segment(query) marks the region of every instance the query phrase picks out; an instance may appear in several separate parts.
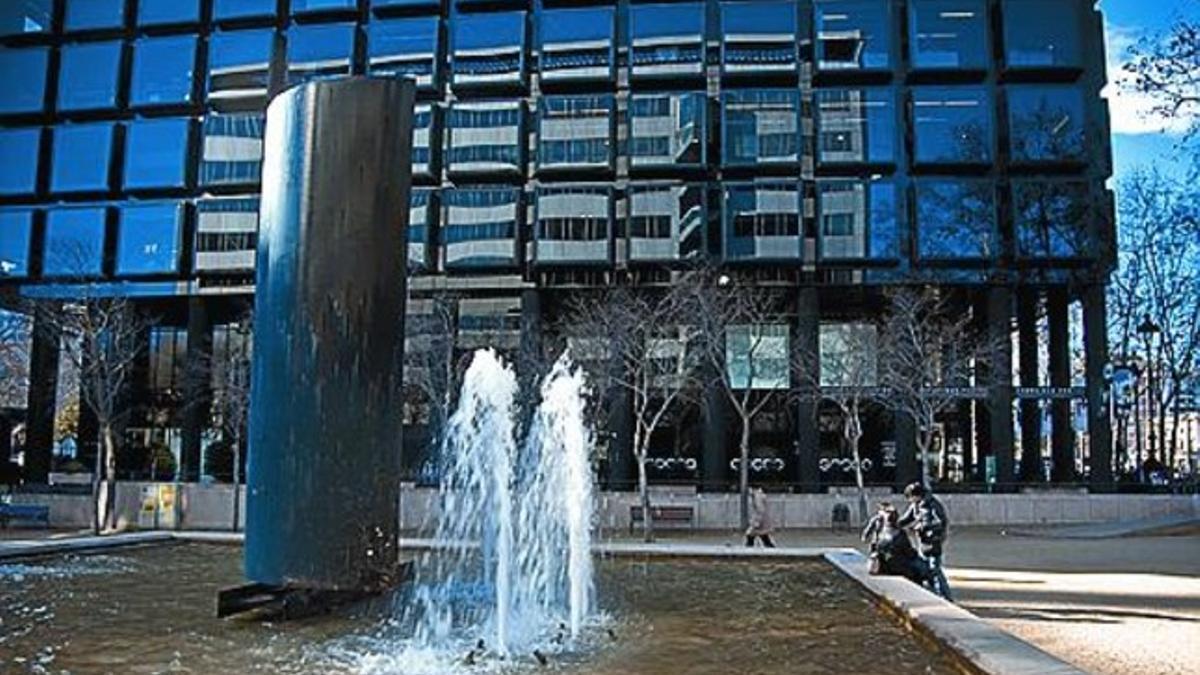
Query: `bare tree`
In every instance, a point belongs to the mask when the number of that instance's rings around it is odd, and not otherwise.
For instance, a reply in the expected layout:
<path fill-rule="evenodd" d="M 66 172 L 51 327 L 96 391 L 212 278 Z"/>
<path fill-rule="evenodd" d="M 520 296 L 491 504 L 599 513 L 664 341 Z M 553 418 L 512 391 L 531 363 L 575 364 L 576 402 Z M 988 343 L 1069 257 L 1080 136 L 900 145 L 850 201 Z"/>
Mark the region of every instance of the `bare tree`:
<path fill-rule="evenodd" d="M 612 287 L 591 295 L 580 295 L 572 300 L 560 332 L 577 362 L 588 371 L 599 392 L 612 389 L 627 393 L 631 397 L 634 426 L 632 452 L 637 463 L 639 493 L 643 516 L 643 536 L 646 541 L 653 541 L 653 521 L 648 489 L 647 464 L 651 438 L 669 412 L 694 391 L 701 354 L 698 340 L 693 336 L 690 292 L 684 282 L 661 288 Z"/>
<path fill-rule="evenodd" d="M 863 433 L 863 418 L 866 406 L 872 402 L 884 399 L 881 395 L 878 354 L 879 345 L 878 328 L 874 323 L 861 322 L 841 325 L 836 333 L 819 344 L 819 354 L 810 354 L 798 347 L 792 350 L 793 368 L 801 378 L 800 396 L 816 396 L 819 400 L 831 402 L 839 411 L 842 440 L 850 452 L 854 464 L 860 522 L 866 522 L 868 511 L 860 444 Z"/>
<path fill-rule="evenodd" d="M 231 465 L 230 475 L 233 488 L 231 530 L 238 531 L 241 505 L 240 486 L 243 481 L 241 473 L 244 436 L 248 427 L 251 389 L 251 361 L 253 330 L 253 314 L 247 310 L 240 320 L 230 325 L 229 332 L 216 336 L 207 350 L 199 354 L 199 363 L 192 366 L 193 376 L 201 378 L 203 386 L 194 388 L 193 391 L 207 391 L 211 386 L 211 396 L 203 395 L 202 400 L 185 402 L 185 405 L 206 405 L 210 427 L 220 432 L 224 443 L 229 449 Z"/>
<path fill-rule="evenodd" d="M 739 421 L 739 470 L 740 522 L 743 529 L 749 527 L 749 483 L 751 432 L 754 419 L 774 401 L 787 396 L 790 389 L 790 356 L 787 348 L 789 327 L 781 312 L 781 297 L 777 291 L 748 283 L 741 283 L 712 269 L 692 274 L 693 282 L 682 286 L 692 292 L 693 319 L 702 353 L 711 377 L 724 394 Z"/>
<path fill-rule="evenodd" d="M 887 292 L 887 306 L 881 326 L 879 345 L 879 372 L 886 402 L 895 414 L 909 418 L 915 426 L 917 448 L 921 462 L 921 478 L 924 485 L 930 485 L 929 453 L 932 446 L 938 417 L 960 401 L 962 394 L 960 388 L 970 383 L 978 363 L 987 361 L 999 346 L 972 330 L 970 316 L 948 300 L 947 295 L 932 288 L 901 287 Z"/>
<path fill-rule="evenodd" d="M 453 408 L 459 369 L 455 353 L 455 337 L 457 330 L 456 296 L 444 291 L 435 291 L 429 298 L 410 301 L 405 320 L 404 386 L 408 393 L 405 398 L 413 417 L 423 417 L 429 430 L 429 447 L 440 447 L 443 433 Z"/>
<path fill-rule="evenodd" d="M 1145 37 L 1130 49 L 1130 61 L 1124 66 L 1128 75 L 1123 81 L 1124 86 L 1133 91 L 1149 95 L 1156 101 L 1151 113 L 1165 120 L 1183 120 L 1188 126 L 1187 140 L 1194 140 L 1200 128 L 1200 0 L 1187 0 L 1193 15 L 1180 18 L 1165 32 Z"/>
<path fill-rule="evenodd" d="M 8 407 L 19 408 L 24 407 L 28 392 L 31 327 L 28 316 L 21 313 L 0 309 L 0 405 Z"/>
<path fill-rule="evenodd" d="M 128 298 L 103 294 L 102 289 L 90 284 L 80 284 L 75 287 L 79 292 L 74 298 L 64 302 L 40 302 L 35 304 L 38 328 L 61 340 L 63 356 L 77 372 L 80 401 L 93 413 L 97 423 L 101 444 L 93 479 L 95 510 L 93 528 L 98 533 L 116 526 L 114 509 L 117 457 L 119 446 L 116 431 L 123 416 L 128 413 L 122 401 L 125 388 L 144 349 L 145 330 L 152 322 L 140 314 Z"/>
<path fill-rule="evenodd" d="M 1163 443 L 1164 454 L 1156 459 L 1175 466 L 1178 455 L 1184 388 L 1197 375 L 1200 356 L 1200 192 L 1155 171 L 1135 173 L 1120 183 L 1118 267 L 1110 279 L 1110 334 L 1117 353 L 1127 357 L 1143 351 L 1147 369 L 1156 375 L 1156 385 L 1148 391 L 1152 407 L 1158 414 L 1150 423 L 1154 436 Z M 1137 331 L 1147 317 L 1160 332 L 1153 344 Z M 1172 421 L 1168 437 L 1167 415 Z"/>

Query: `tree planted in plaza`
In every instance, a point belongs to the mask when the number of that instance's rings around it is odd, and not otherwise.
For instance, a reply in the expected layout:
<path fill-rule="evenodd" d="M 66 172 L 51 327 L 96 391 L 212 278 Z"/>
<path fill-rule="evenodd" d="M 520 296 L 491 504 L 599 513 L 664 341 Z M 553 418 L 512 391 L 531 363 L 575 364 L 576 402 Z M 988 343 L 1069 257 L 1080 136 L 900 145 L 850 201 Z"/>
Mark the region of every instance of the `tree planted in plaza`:
<path fill-rule="evenodd" d="M 249 421 L 251 385 L 251 361 L 253 337 L 253 313 L 247 310 L 239 320 L 229 326 L 229 330 L 215 336 L 209 348 L 199 354 L 200 363 L 194 368 L 194 376 L 203 378 L 204 387 L 196 387 L 197 392 L 211 387 L 211 396 L 188 404 L 206 405 L 211 428 L 220 431 L 225 445 L 228 449 L 231 466 L 229 475 L 234 488 L 232 501 L 233 507 L 232 528 L 235 532 L 239 528 L 241 469 L 243 464 L 242 450 Z M 216 473 L 211 466 L 208 472 Z M 215 449 L 210 447 L 208 452 L 212 453 Z"/>
<path fill-rule="evenodd" d="M 739 422 L 738 468 L 741 528 L 746 530 L 750 520 L 749 478 L 751 458 L 751 432 L 754 419 L 776 399 L 786 397 L 790 389 L 789 327 L 781 312 L 782 298 L 777 290 L 735 280 L 712 269 L 692 274 L 693 282 L 682 286 L 691 291 L 692 317 L 705 364 L 705 375 L 713 382 L 728 401 Z"/>
<path fill-rule="evenodd" d="M 939 417 L 961 401 L 963 388 L 971 385 L 978 364 L 991 361 L 1004 344 L 998 340 L 993 341 L 973 330 L 971 316 L 943 290 L 927 287 L 900 287 L 886 292 L 886 306 L 879 330 L 878 367 L 883 399 L 895 414 L 911 421 L 915 429 L 915 440 L 921 467 L 921 481 L 927 487 L 930 483 L 929 458 Z"/>
<path fill-rule="evenodd" d="M 38 330 L 45 330 L 51 339 L 60 340 L 63 357 L 78 374 L 79 398 L 95 417 L 100 437 L 100 445 L 93 477 L 94 514 L 93 527 L 97 533 L 116 526 L 114 509 L 117 456 L 120 450 L 117 431 L 123 417 L 129 412 L 123 399 L 145 345 L 145 334 L 152 321 L 140 314 L 128 298 L 106 294 L 104 290 L 92 284 L 81 284 L 74 287 L 76 294 L 68 301 L 44 301 L 33 303 Z"/>
<path fill-rule="evenodd" d="M 643 518 L 643 539 L 653 541 L 653 520 L 648 487 L 647 465 L 652 437 L 670 413 L 694 392 L 701 358 L 701 347 L 692 327 L 692 294 L 685 276 L 666 286 L 633 288 L 628 286 L 615 286 L 572 299 L 560 332 L 576 362 L 586 369 L 597 391 L 613 391 L 626 394 L 631 400 L 633 423 L 632 453 L 637 464 L 639 497 Z"/>
<path fill-rule="evenodd" d="M 1150 403 L 1152 436 L 1162 443 L 1163 454 L 1155 459 L 1175 466 L 1178 460 L 1185 388 L 1200 374 L 1200 242 L 1200 191 L 1155 171 L 1143 171 L 1132 174 L 1119 184 L 1118 266 L 1112 275 L 1108 292 L 1110 335 L 1117 358 L 1132 359 L 1140 353 L 1144 372 L 1154 375 L 1155 386 L 1146 388 Z M 1157 455 L 1157 445 L 1151 444 L 1150 456 Z M 1148 326 L 1158 331 L 1156 335 L 1144 331 Z M 1168 431 L 1168 415 L 1172 422 Z"/>

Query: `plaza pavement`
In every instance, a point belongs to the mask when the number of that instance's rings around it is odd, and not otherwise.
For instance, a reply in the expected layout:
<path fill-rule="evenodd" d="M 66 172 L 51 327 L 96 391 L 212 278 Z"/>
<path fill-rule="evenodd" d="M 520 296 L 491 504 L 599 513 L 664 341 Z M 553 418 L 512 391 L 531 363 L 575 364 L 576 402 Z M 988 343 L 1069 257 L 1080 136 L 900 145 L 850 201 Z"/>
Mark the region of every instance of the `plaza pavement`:
<path fill-rule="evenodd" d="M 947 545 L 946 567 L 958 603 L 976 615 L 1084 670 L 1105 675 L 1194 675 L 1200 672 L 1200 527 L 1176 528 L 1170 536 L 1129 536 L 1103 539 L 1060 536 L 1060 531 L 1023 529 L 1022 536 L 1013 536 L 998 528 L 955 528 Z M 825 530 L 789 530 L 776 533 L 777 545 L 804 547 L 859 547 L 856 534 L 835 534 Z M 741 545 L 740 538 L 731 533 L 663 531 L 658 539 Z"/>

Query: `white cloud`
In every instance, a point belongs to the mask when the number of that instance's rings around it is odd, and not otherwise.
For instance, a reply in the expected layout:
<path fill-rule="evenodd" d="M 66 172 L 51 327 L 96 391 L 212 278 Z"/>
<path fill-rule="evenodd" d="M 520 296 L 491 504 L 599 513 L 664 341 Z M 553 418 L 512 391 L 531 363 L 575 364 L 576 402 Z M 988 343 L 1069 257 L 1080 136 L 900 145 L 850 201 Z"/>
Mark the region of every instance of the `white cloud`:
<path fill-rule="evenodd" d="M 1121 85 L 1129 76 L 1123 68 L 1129 60 L 1128 49 L 1136 43 L 1141 33 L 1134 29 L 1108 24 L 1106 28 L 1108 86 L 1101 92 L 1109 101 L 1112 132 L 1116 134 L 1140 135 L 1162 133 L 1181 135 L 1188 130 L 1188 120 L 1177 118 L 1165 118 L 1153 113 L 1154 99 L 1149 95 L 1131 91 Z"/>

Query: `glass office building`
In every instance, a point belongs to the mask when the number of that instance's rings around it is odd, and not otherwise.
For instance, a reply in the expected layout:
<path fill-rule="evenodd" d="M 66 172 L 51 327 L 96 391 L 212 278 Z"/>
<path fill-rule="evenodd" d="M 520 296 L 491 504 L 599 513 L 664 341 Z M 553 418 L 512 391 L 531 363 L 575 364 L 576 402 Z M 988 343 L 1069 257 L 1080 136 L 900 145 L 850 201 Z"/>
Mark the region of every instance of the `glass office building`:
<path fill-rule="evenodd" d="M 409 76 L 418 82 L 408 253 L 414 312 L 431 312 L 431 288 L 452 288 L 460 348 L 490 341 L 513 345 L 536 323 L 551 323 L 571 293 L 604 284 L 669 284 L 673 270 L 701 259 L 725 264 L 739 276 L 787 289 L 794 321 L 787 338 L 835 350 L 838 336 L 869 321 L 889 284 L 941 285 L 992 333 L 1031 335 L 1049 321 L 1050 347 L 1005 355 L 938 430 L 945 478 L 1004 484 L 1040 479 L 1048 465 L 1061 480 L 1112 481 L 1104 391 L 1104 285 L 1114 257 L 1108 113 L 1099 93 L 1105 82 L 1102 21 L 1091 0 L 572 0 L 7 0 L 0 10 L 0 285 L 6 293 L 66 297 L 80 280 L 135 298 L 161 324 L 148 334 L 146 374 L 132 384 L 133 398 L 153 410 L 130 424 L 170 434 L 180 451 L 185 480 L 199 476 L 204 420 L 176 409 L 188 360 L 226 334 L 252 298 L 264 112 L 269 96 L 301 81 L 350 75 Z M 763 414 L 754 431 L 757 479 L 808 490 L 853 480 L 825 414 L 805 415 L 784 404 Z M 716 404 L 681 411 L 654 445 L 652 477 L 719 488 L 732 480 L 733 425 Z M 902 482 L 916 475 L 910 434 L 882 415 L 863 438 L 871 482 Z M 53 433 L 43 386 L 30 398 L 26 447 L 40 453 Z M 634 476 L 619 421 L 607 434 L 607 480 L 619 487 Z M 1083 336 L 1088 365 L 1077 375 L 1069 362 L 1071 335 Z M 40 343 L 42 367 L 56 345 Z"/>

